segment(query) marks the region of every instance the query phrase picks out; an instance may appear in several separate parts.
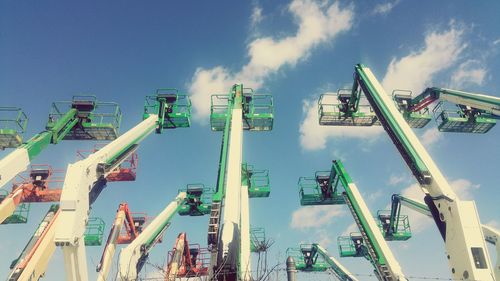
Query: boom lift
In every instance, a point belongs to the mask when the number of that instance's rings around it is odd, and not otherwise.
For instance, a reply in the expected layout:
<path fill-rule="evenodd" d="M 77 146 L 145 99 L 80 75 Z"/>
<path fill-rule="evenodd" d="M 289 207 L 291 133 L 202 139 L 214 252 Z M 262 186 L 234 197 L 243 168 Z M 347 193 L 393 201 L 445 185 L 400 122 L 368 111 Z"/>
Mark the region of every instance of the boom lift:
<path fill-rule="evenodd" d="M 130 244 L 142 231 L 142 229 L 146 221 L 146 217 L 143 215 L 134 217 L 130 211 L 127 203 L 121 203 L 118 208 L 115 220 L 108 236 L 101 259 L 96 269 L 98 273 L 98 281 L 105 281 L 107 278 L 112 265 L 112 261 L 116 248 L 116 244 Z"/>
<path fill-rule="evenodd" d="M 187 238 L 186 233 L 180 233 L 172 250 L 168 254 L 168 259 L 165 271 L 166 275 L 165 281 L 173 281 L 177 278 L 188 278 L 206 276 L 208 275 L 209 260 L 208 249 L 204 248 L 200 248 L 200 244 L 189 244 Z"/>
<path fill-rule="evenodd" d="M 19 132 L 24 131 L 26 124 L 26 118 L 24 113 L 19 113 L 20 115 L 12 121 L 19 129 L 15 132 L 10 129 L 0 128 L 8 131 L 5 133 L 0 133 L 0 139 L 15 139 L 10 147 L 18 145 L 16 149 L 0 160 L 0 188 L 15 177 L 18 174 L 26 170 L 31 161 L 39 154 L 50 144 L 56 144 L 63 140 L 113 140 L 117 137 L 121 119 L 121 113 L 120 109 L 116 103 L 104 102 L 98 102 L 95 96 L 73 96 L 72 101 L 54 102 L 52 105 L 45 131 L 41 132 L 30 139 L 25 143 L 21 144 Z"/>
<path fill-rule="evenodd" d="M 405 197 L 399 194 L 393 194 L 391 201 L 391 210 L 387 211 L 379 211 L 378 220 L 379 218 L 379 226 L 386 240 L 408 240 L 411 236 L 408 220 L 408 215 L 401 215 L 401 207 L 405 206 L 411 209 L 429 217 L 432 218 L 432 214 L 426 204 L 417 200 Z M 483 232 L 485 241 L 495 246 L 496 247 L 497 261 L 495 268 L 495 279 L 500 280 L 500 243 L 498 243 L 500 236 L 500 232 L 491 226 L 486 225 L 482 225 Z M 400 239 L 400 237 L 404 237 L 404 239 Z"/>
<path fill-rule="evenodd" d="M 416 178 L 425 194 L 425 202 L 429 209 L 444 241 L 445 241 L 448 261 L 454 279 L 475 280 L 494 280 L 494 274 L 484 240 L 480 222 L 476 207 L 473 201 L 463 201 L 459 199 L 399 111 L 384 90 L 369 68 L 359 64 L 355 66 L 354 81 L 351 96 L 359 96 L 364 93 L 378 119 Z M 320 124 L 323 116 L 320 109 Z M 331 124 L 323 123 L 323 125 L 340 125 L 338 124 Z"/>
<path fill-rule="evenodd" d="M 357 281 L 357 279 L 342 265 L 322 247 L 318 244 L 315 243 L 311 244 L 304 244 L 300 245 L 300 248 L 287 248 L 287 257 L 292 257 L 296 265 L 296 270 L 307 272 L 323 272 L 329 269 L 331 270 L 336 278 L 341 281 Z"/>
<path fill-rule="evenodd" d="M 242 154 L 243 130 L 258 131 L 267 131 L 272 129 L 273 123 L 273 104 L 271 96 L 254 94 L 252 89 L 244 88 L 242 84 L 236 84 L 231 89 L 230 93 L 225 95 L 212 95 L 211 100 L 211 127 L 213 131 L 223 131 L 223 136 L 216 189 L 212 202 L 211 215 L 208 228 L 208 247 L 211 252 L 211 264 L 209 272 L 210 279 L 225 280 L 250 280 L 250 249 L 248 201 L 249 195 L 248 186 L 242 187 Z M 224 204 L 223 218 L 221 223 L 222 208 Z"/>
<path fill-rule="evenodd" d="M 17 147 L 22 144 L 22 136 L 25 132 L 28 120 L 26 115 L 20 108 L 12 107 L 0 107 L 0 150 L 4 150 L 6 148 L 13 148 Z"/>
<path fill-rule="evenodd" d="M 117 280 L 138 280 L 138 275 L 146 261 L 149 255 L 150 250 L 161 240 L 163 234 L 170 224 L 171 220 L 185 202 L 186 198 L 186 192 L 180 192 L 172 202 L 154 219 L 151 222 L 128 246 L 120 251 L 117 278 Z"/>
<path fill-rule="evenodd" d="M 47 213 L 26 246 L 23 250 L 18 258 L 13 261 L 10 267 L 11 271 L 7 279 L 8 281 L 27 280 L 37 280 L 43 275 L 52 255 L 55 250 L 55 244 L 53 243 L 53 239 L 55 230 L 54 223 L 60 212 L 59 205 L 55 204 L 49 208 Z"/>
<path fill-rule="evenodd" d="M 428 122 L 419 126 L 412 126 L 418 120 L 430 120 L 431 118 L 428 107 L 432 103 L 439 101 L 433 111 L 437 121 L 439 131 L 448 132 L 485 133 L 489 131 L 496 123 L 496 119 L 500 119 L 500 98 L 496 97 L 443 88 L 431 87 L 426 89 L 419 95 L 413 98 L 410 91 L 393 91 L 394 99 L 398 108 L 411 126 L 417 128 L 425 126 Z M 456 106 L 455 110 L 450 110 L 446 108 L 444 102 L 450 103 Z M 426 113 L 423 118 L 422 112 Z"/>
<path fill-rule="evenodd" d="M 210 191 L 206 189 L 192 188 L 197 185 L 188 185 L 186 189 L 179 192 L 175 200 L 168 205 L 147 227 L 143 228 L 142 232 L 125 248 L 121 250 L 119 260 L 119 269 L 117 277 L 118 280 L 137 280 L 139 273 L 147 259 L 150 251 L 162 237 L 164 232 L 170 224 L 171 220 L 176 213 L 187 216 L 199 216 L 209 212 L 206 208 L 209 204 L 203 201 L 206 197 L 203 192 Z M 188 208 L 183 207 L 188 206 Z"/>
<path fill-rule="evenodd" d="M 64 171 L 55 169 L 48 165 L 31 165 L 31 170 L 27 174 L 20 174 L 14 182 L 13 185 L 12 192 L 3 199 L 0 204 L 0 222 L 5 223 L 18 223 L 27 221 L 27 216 L 18 213 L 12 216 L 16 211 L 16 208 L 20 207 L 21 210 L 28 208 L 24 206 L 19 205 L 24 203 L 47 202 L 58 202 L 61 195 Z"/>
<path fill-rule="evenodd" d="M 304 182 L 303 178 L 299 179 L 299 185 L 302 205 L 324 205 L 326 201 L 330 204 L 340 204 L 341 201 L 331 199 L 340 195 L 339 184 L 343 187 L 344 191 L 342 193 L 343 201 L 348 207 L 361 233 L 357 236 L 353 236 L 345 238 L 341 236 L 340 241 L 346 241 L 348 244 L 339 244 L 340 256 L 366 257 L 373 265 L 378 279 L 388 281 L 407 280 L 404 275 L 400 266 L 388 246 L 368 208 L 357 188 L 345 170 L 340 160 L 334 160 L 329 176 L 324 172 L 317 172 L 315 179 L 317 183 L 316 190 L 312 194 L 321 194 L 315 198 L 316 201 L 304 200 L 304 196 L 309 199 L 311 198 L 308 193 L 303 192 L 304 186 Z M 362 241 L 363 243 L 363 251 L 353 251 Z M 308 188 L 313 184 L 307 183 Z"/>
<path fill-rule="evenodd" d="M 68 166 L 61 196 L 61 212 L 57 220 L 55 240 L 56 246 L 61 246 L 63 250 L 67 280 L 88 280 L 84 243 L 82 243 L 85 227 L 87 223 L 90 206 L 96 199 L 106 184 L 106 176 L 117 167 L 134 152 L 142 140 L 155 130 L 159 134 L 165 129 L 189 126 L 190 104 L 186 96 L 178 94 L 176 90 L 169 89 L 165 90 L 158 90 L 156 95 L 146 97 L 144 120 L 133 128 L 98 151 L 79 161 Z"/>

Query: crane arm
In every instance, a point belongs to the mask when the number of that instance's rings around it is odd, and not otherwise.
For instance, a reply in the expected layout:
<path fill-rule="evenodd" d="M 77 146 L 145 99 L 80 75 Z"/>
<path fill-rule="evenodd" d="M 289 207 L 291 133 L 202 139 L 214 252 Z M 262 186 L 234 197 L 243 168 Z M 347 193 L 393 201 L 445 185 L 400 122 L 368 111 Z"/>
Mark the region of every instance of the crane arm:
<path fill-rule="evenodd" d="M 322 255 L 325 260 L 330 266 L 331 268 L 339 279 L 339 280 L 344 281 L 357 281 L 359 280 L 355 278 L 353 274 L 348 271 L 344 266 L 337 261 L 334 257 L 329 255 L 327 251 L 321 246 L 317 244 L 313 244 L 317 249 L 318 254 Z"/>
<path fill-rule="evenodd" d="M 35 232 L 20 255 L 11 265 L 12 270 L 7 279 L 10 281 L 18 281 L 37 280 L 45 274 L 45 271 L 51 257 L 55 250 L 55 245 L 53 242 L 55 231 L 55 222 L 60 212 L 59 205 L 52 205 Z"/>
<path fill-rule="evenodd" d="M 116 215 L 115 220 L 108 236 L 104 250 L 99 263 L 96 268 L 96 270 L 98 273 L 98 281 L 105 281 L 108 275 L 111 268 L 112 262 L 113 257 L 116 250 L 116 246 L 117 240 L 123 226 L 126 214 L 126 210 L 122 207 L 121 203 Z"/>
<path fill-rule="evenodd" d="M 405 206 L 422 214 L 432 218 L 432 215 L 430 211 L 428 206 L 424 203 L 417 200 L 405 197 L 399 194 L 394 194 L 392 197 L 391 217 L 391 221 L 397 221 L 399 214 L 399 210 L 401 206 Z M 495 267 L 495 278 L 500 281 L 500 243 L 498 243 L 500 236 L 500 231 L 499 231 L 491 226 L 482 224 L 481 226 L 484 236 L 484 240 L 489 243 L 495 246 L 496 248 L 497 263 Z"/>
<path fill-rule="evenodd" d="M 117 277 L 118 280 L 137 280 L 140 271 L 151 249 L 162 235 L 168 225 L 173 217 L 179 210 L 185 202 L 186 196 L 186 192 L 180 192 L 177 196 L 132 242 L 125 248 L 121 250 L 119 257 L 119 267 Z"/>
<path fill-rule="evenodd" d="M 367 246 L 370 259 L 374 266 L 378 275 L 381 280 L 407 280 L 404 275 L 400 266 L 381 233 L 375 220 L 372 216 L 363 198 L 352 180 L 345 170 L 340 160 L 333 160 L 332 173 L 339 177 L 341 183 L 345 190 L 344 194 L 345 200 L 351 212 Z"/>
<path fill-rule="evenodd" d="M 9 181 L 13 179 L 18 173 L 25 171 L 32 160 L 37 156 L 50 144 L 57 144 L 67 136 L 74 129 L 79 126 L 83 131 L 82 123 L 90 121 L 89 115 L 99 103 L 95 101 L 91 101 L 75 100 L 75 97 L 71 103 L 71 107 L 66 113 L 59 112 L 54 104 L 53 106 L 57 111 L 57 120 L 52 120 L 51 115 L 45 130 L 37 134 L 5 157 L 0 160 L 0 189 Z M 80 107 L 81 103 L 85 103 L 86 106 Z M 119 113 L 118 118 L 121 118 L 121 113 Z M 92 107 L 88 107 L 91 103 Z"/>
<path fill-rule="evenodd" d="M 491 114 L 493 118 L 500 119 L 500 98 L 498 97 L 485 95 L 444 88 L 431 87 L 426 89 L 418 96 L 411 100 L 409 107 L 409 111 L 419 111 L 433 102 L 437 100 L 444 100 L 451 103 L 476 109 L 488 114 Z"/>
<path fill-rule="evenodd" d="M 56 229 L 55 244 L 63 247 L 63 252 L 65 260 L 67 278 L 70 280 L 83 281 L 88 280 L 87 269 L 83 239 L 86 224 L 91 205 L 105 186 L 105 177 L 117 166 L 137 148 L 137 146 L 144 138 L 155 130 L 157 123 L 158 115 L 152 115 L 133 128 L 98 151 L 90 155 L 85 159 L 69 165 L 67 171 L 63 186 L 63 190 L 61 196 L 61 212 L 59 221 Z"/>
<path fill-rule="evenodd" d="M 449 264 L 453 271 L 453 278 L 462 278 L 466 277 L 475 280 L 493 280 L 493 273 L 483 237 L 481 226 L 476 207 L 473 201 L 461 201 L 456 195 L 432 159 L 418 139 L 392 101 L 373 74 L 370 69 L 358 63 L 355 68 L 355 79 L 354 88 L 364 93 L 382 125 L 417 179 L 423 191 L 426 195 L 425 201 L 445 242 Z"/>

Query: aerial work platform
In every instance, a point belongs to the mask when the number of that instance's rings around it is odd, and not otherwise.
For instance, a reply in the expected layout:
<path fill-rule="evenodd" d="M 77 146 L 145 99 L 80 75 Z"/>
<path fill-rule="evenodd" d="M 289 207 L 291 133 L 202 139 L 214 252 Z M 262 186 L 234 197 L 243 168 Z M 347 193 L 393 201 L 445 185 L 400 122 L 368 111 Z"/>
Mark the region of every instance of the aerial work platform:
<path fill-rule="evenodd" d="M 267 131 L 272 130 L 274 117 L 274 110 L 273 99 L 271 95 L 255 94 L 252 88 L 243 88 L 242 99 L 241 103 L 243 115 L 243 130 L 260 131 Z M 233 101 L 229 102 L 229 100 L 234 98 L 234 92 L 233 95 L 221 94 L 223 95 L 211 95 L 211 111 L 210 120 L 212 131 L 223 131 L 227 122 L 228 110 L 233 109 Z"/>
<path fill-rule="evenodd" d="M 304 206 L 311 205 L 330 205 L 345 204 L 344 198 L 340 191 L 338 190 L 339 182 L 338 178 L 332 177 L 331 171 L 317 171 L 313 177 L 300 177 L 298 183 L 299 188 L 300 204 Z"/>
<path fill-rule="evenodd" d="M 336 94 L 325 94 L 321 95 L 318 104 L 319 125 L 351 126 L 367 126 L 380 125 L 376 116 L 369 104 L 366 103 L 362 96 L 353 94 L 351 89 L 339 89 Z"/>
<path fill-rule="evenodd" d="M 182 216 L 201 216 L 205 215 L 210 214 L 212 201 L 212 197 L 213 193 L 211 188 L 207 187 L 203 184 L 196 183 L 198 184 L 188 184 L 185 189 L 178 190 L 180 192 L 185 192 L 186 196 L 185 203 L 179 208 L 178 214 Z"/>
<path fill-rule="evenodd" d="M 248 192 L 249 198 L 259 198 L 269 197 L 270 193 L 270 189 L 269 172 L 268 170 L 261 170 L 255 169 L 253 165 L 250 165 L 246 163 L 242 163 L 242 186 L 248 186 Z"/>
<path fill-rule="evenodd" d="M 7 148 L 15 148 L 21 145 L 23 141 L 23 135 L 26 129 L 28 119 L 26 115 L 20 108 L 12 107 L 0 107 L 0 150 Z"/>
<path fill-rule="evenodd" d="M 73 96 L 72 101 L 62 101 L 53 103 L 49 115 L 49 120 L 46 127 L 49 131 L 63 129 L 61 136 L 54 134 L 53 138 L 60 140 L 97 140 L 102 141 L 109 140 L 113 140 L 117 138 L 121 120 L 121 111 L 117 103 L 109 102 L 98 102 L 95 96 Z M 66 127 L 63 128 L 57 128 L 62 125 Z M 66 122 L 71 119 L 70 123 Z"/>
<path fill-rule="evenodd" d="M 156 133 L 160 133 L 164 129 L 186 128 L 190 126 L 191 107 L 191 103 L 188 97 L 184 94 L 180 94 L 178 90 L 173 88 L 166 88 L 164 89 L 157 89 L 155 95 L 150 96 L 146 96 L 145 101 L 143 119 L 147 119 L 152 114 L 164 117 L 157 121 L 159 125 L 157 128 Z"/>

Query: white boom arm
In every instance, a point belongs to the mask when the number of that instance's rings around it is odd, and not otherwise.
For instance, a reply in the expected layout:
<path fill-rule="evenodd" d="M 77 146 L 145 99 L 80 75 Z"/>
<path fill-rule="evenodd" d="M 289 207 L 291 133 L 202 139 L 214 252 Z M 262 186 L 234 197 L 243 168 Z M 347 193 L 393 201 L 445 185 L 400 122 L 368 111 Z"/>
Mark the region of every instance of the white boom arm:
<path fill-rule="evenodd" d="M 102 262 L 99 266 L 101 268 L 98 272 L 98 276 L 97 281 L 105 281 L 107 278 L 112 264 L 112 260 L 116 250 L 116 242 L 119 235 L 123 226 L 125 218 L 125 210 L 120 210 L 116 216 L 113 226 L 113 231 L 110 236 L 110 241 L 107 243 L 105 251 L 103 255 Z"/>
<path fill-rule="evenodd" d="M 226 184 L 226 192 L 224 202 L 223 226 L 221 232 L 222 259 L 226 269 L 233 272 L 237 271 L 237 264 L 238 264 L 241 229 L 240 228 L 241 202 L 241 178 L 243 131 L 242 109 L 241 104 L 233 109 L 231 124 L 229 142 L 227 173 Z"/>
<path fill-rule="evenodd" d="M 175 215 L 185 202 L 186 194 L 185 192 L 180 192 L 174 200 L 142 231 L 140 235 L 133 240 L 128 246 L 120 251 L 119 260 L 119 267 L 117 276 L 117 280 L 137 280 L 139 271 L 141 266 L 140 263 L 143 262 L 143 258 L 147 257 L 150 248 L 156 241 L 168 225 L 173 216 Z"/>
<path fill-rule="evenodd" d="M 449 264 L 454 279 L 494 281 L 494 275 L 489 256 L 484 240 L 479 216 L 474 201 L 466 201 L 460 200 L 417 137 L 373 74 L 370 69 L 362 65 L 356 65 L 355 84 L 359 85 L 376 113 L 383 126 L 418 180 L 423 191 L 426 195 L 426 204 L 430 206 L 430 210 L 444 240 Z"/>
<path fill-rule="evenodd" d="M 158 115 L 150 115 L 149 117 L 121 136 L 86 158 L 73 164 L 69 164 L 63 186 L 61 197 L 61 212 L 57 220 L 55 239 L 56 246 L 62 246 L 64 256 L 67 280 L 76 281 L 88 281 L 88 276 L 84 240 L 84 233 L 90 211 L 90 206 L 89 195 L 94 185 L 99 184 L 113 168 L 120 164 L 125 159 L 124 154 L 133 152 L 133 150 L 127 151 L 127 149 L 132 148 L 145 138 L 149 134 L 154 131 L 157 123 Z M 114 165 L 108 169 L 101 168 L 114 159 L 119 159 L 111 164 Z"/>
<path fill-rule="evenodd" d="M 485 224 L 481 225 L 483 232 L 485 241 L 490 243 L 496 246 L 496 250 L 497 262 L 494 270 L 495 272 L 495 279 L 500 281 L 500 243 L 498 243 L 500 236 L 500 232 L 494 228 Z M 400 196 L 401 200 L 400 201 L 401 205 L 405 206 L 422 214 L 432 218 L 432 215 L 425 203 L 419 201 L 414 199 L 410 199 L 405 197 Z"/>
<path fill-rule="evenodd" d="M 321 246 L 317 244 L 315 244 L 318 250 L 318 253 L 324 257 L 324 258 L 328 263 L 339 280 L 341 280 L 358 281 L 350 271 L 346 268 L 332 256 L 330 256 L 326 250 Z"/>

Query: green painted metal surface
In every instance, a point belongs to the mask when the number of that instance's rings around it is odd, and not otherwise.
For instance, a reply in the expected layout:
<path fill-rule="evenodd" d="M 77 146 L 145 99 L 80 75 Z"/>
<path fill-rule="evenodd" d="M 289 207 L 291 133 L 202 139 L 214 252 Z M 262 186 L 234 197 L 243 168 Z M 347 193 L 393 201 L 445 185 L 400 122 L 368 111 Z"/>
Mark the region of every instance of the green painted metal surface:
<path fill-rule="evenodd" d="M 98 102 L 95 96 L 73 96 L 72 101 L 62 101 L 53 103 L 49 115 L 49 119 L 45 129 L 52 133 L 51 143 L 55 144 L 62 140 L 113 140 L 117 138 L 122 116 L 120 108 L 116 103 L 106 102 Z"/>
<path fill-rule="evenodd" d="M 311 205 L 330 205 L 345 204 L 345 201 L 342 195 L 338 189 L 339 185 L 339 179 L 332 171 L 317 171 L 314 177 L 300 177 L 298 182 L 300 202 L 302 206 Z"/>
<path fill-rule="evenodd" d="M 386 93 L 379 93 L 372 84 L 378 81 L 371 81 L 365 71 L 365 66 L 358 64 L 355 67 L 355 87 L 361 87 L 377 114 L 379 119 L 384 119 L 385 125 L 390 127 L 390 131 L 395 135 L 391 137 L 402 154 L 407 163 L 419 181 L 424 184 L 429 184 L 429 172 L 427 168 L 398 123 L 381 98 L 381 95 Z"/>
<path fill-rule="evenodd" d="M 360 91 L 353 91 L 350 89 L 341 89 L 335 94 L 323 94 L 318 101 L 318 107 L 319 125 L 337 126 L 367 126 L 380 125 L 377 118 L 369 104 L 360 104 L 361 97 L 360 95 Z"/>
<path fill-rule="evenodd" d="M 26 115 L 20 108 L 12 107 L 0 107 L 0 150 L 7 148 L 16 148 L 22 144 L 23 137 L 23 133 L 25 132 L 28 120 Z"/>
<path fill-rule="evenodd" d="M 100 218 L 94 217 L 90 217 L 87 224 L 86 229 L 84 236 L 84 240 L 85 246 L 98 246 L 102 245 L 103 238 L 105 226 L 105 222 Z"/>
<path fill-rule="evenodd" d="M 143 119 L 147 118 L 152 114 L 159 115 L 156 133 L 161 133 L 164 129 L 185 128 L 190 127 L 191 109 L 191 103 L 189 97 L 184 94 L 180 94 L 178 90 L 173 88 L 167 88 L 165 89 L 160 89 L 156 90 L 155 95 L 150 96 L 146 96 L 144 110 Z"/>
<path fill-rule="evenodd" d="M 350 185 L 352 181 L 350 177 L 345 170 L 343 165 L 340 160 L 333 160 L 333 169 L 339 177 L 341 181 L 345 191 L 344 193 L 347 197 L 353 208 L 356 215 L 360 222 L 364 232 L 367 236 L 370 241 L 366 241 L 372 245 L 375 252 L 377 256 L 377 263 L 381 265 L 385 265 L 386 261 L 378 241 L 375 237 L 373 232 L 370 228 L 368 224 L 366 214 L 364 214 L 360 207 L 359 203 L 353 194 Z"/>
<path fill-rule="evenodd" d="M 409 219 L 407 215 L 402 215 L 398 213 L 397 217 L 391 220 L 391 210 L 379 210 L 377 213 L 377 222 L 379 227 L 386 241 L 405 241 L 411 238 L 412 234 L 410 226 Z"/>
<path fill-rule="evenodd" d="M 180 208 L 178 212 L 180 216 L 201 216 L 205 215 L 210 214 L 211 209 L 212 197 L 213 193 L 211 188 L 207 187 L 203 184 L 188 184 L 185 189 L 178 190 L 181 192 L 186 192 L 186 196 L 185 203 Z"/>
<path fill-rule="evenodd" d="M 297 270 L 307 272 L 324 272 L 330 268 L 329 264 L 325 261 L 324 257 L 318 254 L 317 248 L 312 244 L 303 244 L 298 248 L 288 248 L 285 256 L 290 256 L 294 259 Z"/>
<path fill-rule="evenodd" d="M 253 165 L 250 165 L 246 163 L 242 163 L 242 185 L 248 186 L 249 198 L 256 198 L 269 197 L 270 193 L 270 189 L 269 170 L 261 170 L 255 169 Z"/>
<path fill-rule="evenodd" d="M 363 240 L 360 234 L 352 233 L 351 232 L 350 236 L 339 236 L 337 240 L 338 245 L 339 253 L 341 257 L 364 257 L 369 259 L 368 252 Z"/>

